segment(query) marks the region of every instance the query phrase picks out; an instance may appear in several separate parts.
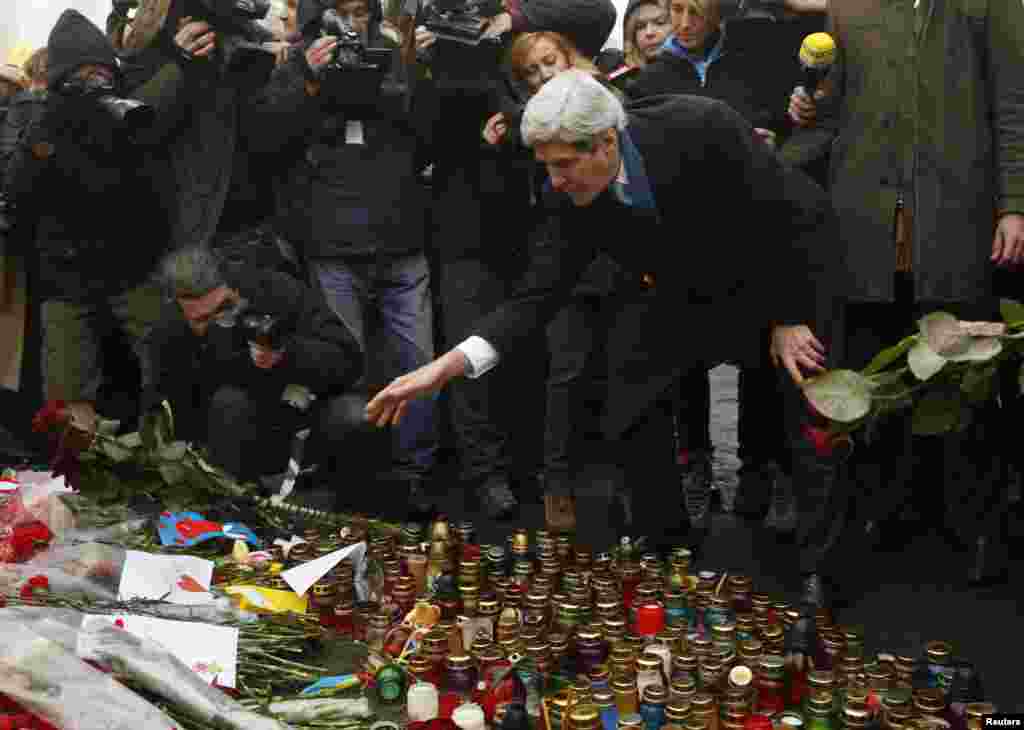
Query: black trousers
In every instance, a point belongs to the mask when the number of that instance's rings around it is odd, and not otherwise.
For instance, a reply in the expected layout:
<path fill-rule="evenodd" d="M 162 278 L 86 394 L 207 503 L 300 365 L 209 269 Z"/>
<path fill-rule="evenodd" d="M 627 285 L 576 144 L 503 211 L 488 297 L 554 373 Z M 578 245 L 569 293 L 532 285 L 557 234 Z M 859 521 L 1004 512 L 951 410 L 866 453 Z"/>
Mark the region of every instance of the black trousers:
<path fill-rule="evenodd" d="M 460 466 L 459 479 L 465 484 L 478 484 L 489 479 L 508 480 L 510 476 L 534 472 L 540 467 L 541 435 L 537 425 L 542 416 L 544 371 L 543 347 L 538 347 L 529 352 L 505 354 L 499 367 L 480 379 L 458 378 L 448 385 L 449 413 Z M 469 256 L 453 260 L 442 260 L 440 284 L 444 338 L 447 348 L 454 347 L 471 334 L 471 327 L 479 318 L 495 309 L 503 302 L 518 273 L 513 261 Z"/>
<path fill-rule="evenodd" d="M 600 412 L 606 385 L 594 362 L 603 356 L 604 341 L 603 306 L 608 298 L 598 295 L 578 295 L 557 314 L 547 328 L 548 371 L 545 386 L 543 483 L 545 494 L 567 496 L 572 493 L 574 476 L 589 458 L 587 445 L 601 441 Z"/>
<path fill-rule="evenodd" d="M 305 414 L 269 394 L 260 394 L 232 385 L 224 385 L 215 390 L 207 408 L 206 444 L 213 462 L 243 480 L 251 480 L 265 474 L 277 474 L 286 470 L 294 435 L 303 428 L 310 427 L 311 433 L 304 460 L 307 464 L 317 460 L 327 474 L 345 473 L 346 478 L 371 477 L 374 473 L 387 467 L 390 454 L 390 438 L 387 429 L 377 429 L 365 419 L 366 397 L 358 394 L 343 394 L 315 402 Z"/>

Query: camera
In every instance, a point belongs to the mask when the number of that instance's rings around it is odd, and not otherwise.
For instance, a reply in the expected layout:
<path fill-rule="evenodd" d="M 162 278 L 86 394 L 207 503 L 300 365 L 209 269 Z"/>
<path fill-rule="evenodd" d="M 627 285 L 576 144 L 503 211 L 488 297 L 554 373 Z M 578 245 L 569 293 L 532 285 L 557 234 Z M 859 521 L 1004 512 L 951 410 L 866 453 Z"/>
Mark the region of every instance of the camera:
<path fill-rule="evenodd" d="M 387 48 L 367 48 L 356 31 L 332 8 L 326 8 L 322 14 L 321 27 L 324 34 L 337 37 L 338 42 L 332 59 L 326 67 L 329 72 L 372 71 L 384 74 L 390 70 L 392 51 Z"/>
<path fill-rule="evenodd" d="M 69 79 L 61 85 L 61 92 L 68 96 L 92 100 L 107 113 L 131 136 L 143 129 L 152 125 L 155 120 L 155 110 L 150 106 L 140 101 L 116 97 L 114 86 L 106 79 Z"/>
<path fill-rule="evenodd" d="M 270 9 L 270 0 L 196 0 L 197 5 L 195 17 L 206 21 L 219 33 L 218 44 L 223 57 L 224 69 L 230 73 L 244 73 L 254 79 L 266 79 L 273 70 L 276 62 L 274 54 L 264 49 L 259 43 L 249 39 L 247 34 L 250 24 L 265 18 Z"/>
<path fill-rule="evenodd" d="M 427 7 L 423 25 L 440 39 L 449 40 L 472 46 L 480 44 L 489 20 L 503 12 L 501 0 L 437 0 L 437 2 Z"/>
<path fill-rule="evenodd" d="M 255 314 L 243 317 L 241 321 L 243 331 L 248 342 L 273 351 L 283 350 L 291 334 L 283 319 L 267 314 Z"/>

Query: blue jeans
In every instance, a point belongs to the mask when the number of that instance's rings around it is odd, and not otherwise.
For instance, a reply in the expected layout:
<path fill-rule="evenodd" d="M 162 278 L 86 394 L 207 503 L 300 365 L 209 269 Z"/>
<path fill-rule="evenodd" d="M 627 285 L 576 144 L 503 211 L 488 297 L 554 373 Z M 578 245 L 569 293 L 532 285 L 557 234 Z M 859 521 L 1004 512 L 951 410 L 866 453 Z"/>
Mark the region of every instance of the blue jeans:
<path fill-rule="evenodd" d="M 374 257 L 315 259 L 310 262 L 311 277 L 324 295 L 328 304 L 357 339 L 365 357 L 367 353 L 367 324 L 372 321 L 378 324 L 388 346 L 394 353 L 396 365 L 403 374 L 430 362 L 434 357 L 433 322 L 429 272 L 426 257 L 421 254 L 397 257 L 382 254 Z M 413 401 L 395 432 L 395 473 L 402 477 L 424 476 L 433 468 L 438 444 L 436 397 Z"/>

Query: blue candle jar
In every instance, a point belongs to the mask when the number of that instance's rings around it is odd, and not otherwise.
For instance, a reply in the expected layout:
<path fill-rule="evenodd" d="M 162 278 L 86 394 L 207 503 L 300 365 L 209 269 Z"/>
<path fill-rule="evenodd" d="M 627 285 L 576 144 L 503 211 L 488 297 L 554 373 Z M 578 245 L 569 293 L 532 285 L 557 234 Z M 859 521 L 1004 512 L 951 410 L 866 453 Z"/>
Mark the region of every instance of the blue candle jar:
<path fill-rule="evenodd" d="M 602 730 L 617 730 L 619 714 L 615 699 L 614 692 L 609 689 L 603 688 L 595 688 L 593 695 L 594 704 L 598 707 L 600 715 L 600 719 Z"/>
<path fill-rule="evenodd" d="M 665 722 L 666 705 L 668 698 L 668 693 L 664 685 L 651 685 L 645 686 L 639 711 L 644 723 L 644 730 L 659 730 Z"/>

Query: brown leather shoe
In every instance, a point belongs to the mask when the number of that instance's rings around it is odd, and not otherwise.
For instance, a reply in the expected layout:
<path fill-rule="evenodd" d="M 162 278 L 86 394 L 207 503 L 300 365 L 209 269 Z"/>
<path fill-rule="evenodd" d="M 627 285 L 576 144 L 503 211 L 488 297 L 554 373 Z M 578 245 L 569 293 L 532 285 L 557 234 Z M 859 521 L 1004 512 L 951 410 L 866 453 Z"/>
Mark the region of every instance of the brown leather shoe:
<path fill-rule="evenodd" d="M 544 499 L 546 527 L 550 532 L 569 532 L 575 529 L 576 523 L 575 501 L 573 497 L 561 495 L 545 495 Z"/>

